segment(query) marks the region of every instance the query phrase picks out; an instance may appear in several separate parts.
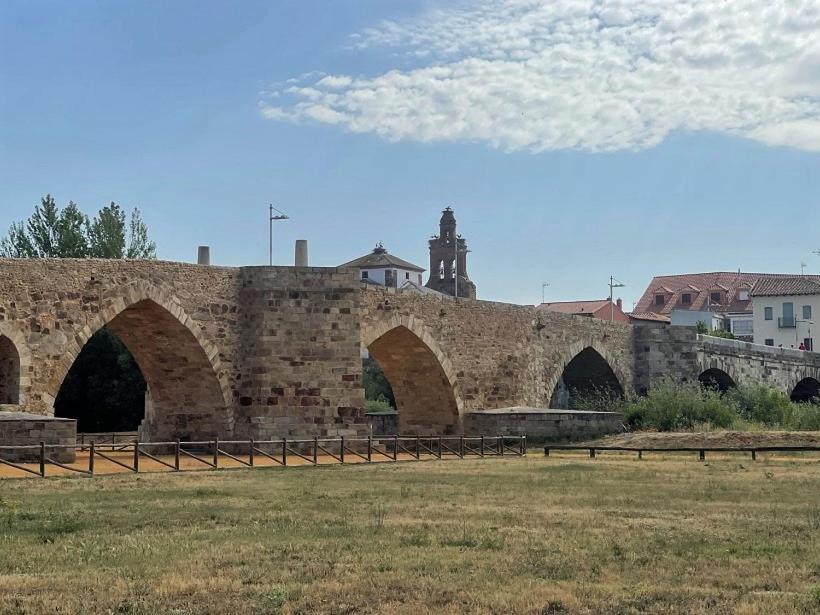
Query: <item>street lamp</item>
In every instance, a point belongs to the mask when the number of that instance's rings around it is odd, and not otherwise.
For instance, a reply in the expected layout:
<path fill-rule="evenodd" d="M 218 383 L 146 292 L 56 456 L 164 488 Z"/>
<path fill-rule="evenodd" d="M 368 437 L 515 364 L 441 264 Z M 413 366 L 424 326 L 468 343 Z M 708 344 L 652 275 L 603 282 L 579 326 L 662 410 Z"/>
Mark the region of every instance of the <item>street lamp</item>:
<path fill-rule="evenodd" d="M 620 288 L 626 286 L 612 276 L 610 276 L 609 287 L 610 292 L 609 293 L 610 309 L 611 315 L 610 320 L 614 322 L 614 314 L 613 291 L 614 288 Z"/>
<path fill-rule="evenodd" d="M 546 287 L 550 286 L 550 282 L 542 282 L 542 286 L 541 284 L 542 290 L 542 304 L 545 303 L 545 291 Z"/>
<path fill-rule="evenodd" d="M 287 215 L 275 208 L 270 203 L 269 208 L 269 265 L 273 267 L 273 222 L 276 221 L 290 219 Z"/>

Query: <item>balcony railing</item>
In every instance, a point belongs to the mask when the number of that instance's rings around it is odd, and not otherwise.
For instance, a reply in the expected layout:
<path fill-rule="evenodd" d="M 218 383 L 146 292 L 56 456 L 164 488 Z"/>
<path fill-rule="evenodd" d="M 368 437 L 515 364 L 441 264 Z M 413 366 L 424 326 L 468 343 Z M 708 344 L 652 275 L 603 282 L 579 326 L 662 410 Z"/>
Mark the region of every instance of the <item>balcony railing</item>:
<path fill-rule="evenodd" d="M 789 317 L 778 317 L 778 327 L 782 329 L 783 328 L 796 328 L 796 318 L 793 316 Z"/>

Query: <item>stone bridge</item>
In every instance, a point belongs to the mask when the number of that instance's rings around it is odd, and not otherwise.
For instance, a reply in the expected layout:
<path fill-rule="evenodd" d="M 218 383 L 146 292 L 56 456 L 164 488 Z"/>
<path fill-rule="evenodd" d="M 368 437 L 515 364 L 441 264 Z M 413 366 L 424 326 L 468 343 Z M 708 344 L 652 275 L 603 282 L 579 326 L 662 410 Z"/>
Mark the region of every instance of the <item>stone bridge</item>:
<path fill-rule="evenodd" d="M 366 433 L 361 359 L 363 347 L 381 364 L 395 392 L 402 432 L 459 432 L 466 412 L 514 406 L 565 407 L 571 391 L 600 387 L 620 393 L 647 388 L 662 375 L 698 378 L 708 369 L 723 371 L 734 383 L 765 380 L 791 392 L 805 378 L 817 379 L 820 362 L 813 353 L 779 353 L 702 340 L 689 331 L 633 327 L 506 304 L 363 288 L 352 271 L 332 268 L 258 267 L 228 268 L 153 261 L 43 260 L 0 260 L 0 409 L 50 415 L 64 378 L 88 339 L 104 326 L 116 334 L 134 355 L 148 386 L 141 438 L 265 438 L 352 435 Z"/>

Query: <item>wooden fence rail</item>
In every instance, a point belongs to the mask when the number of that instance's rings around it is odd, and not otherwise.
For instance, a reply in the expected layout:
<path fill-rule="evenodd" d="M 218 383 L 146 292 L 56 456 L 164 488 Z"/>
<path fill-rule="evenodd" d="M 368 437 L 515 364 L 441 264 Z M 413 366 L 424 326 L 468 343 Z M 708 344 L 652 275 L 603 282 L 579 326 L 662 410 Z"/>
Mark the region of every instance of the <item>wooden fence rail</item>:
<path fill-rule="evenodd" d="M 140 442 L 136 435 L 130 440 L 111 438 L 111 434 L 101 434 L 101 442 L 91 439 L 81 438 L 76 445 L 32 445 L 0 446 L 0 465 L 5 465 L 29 474 L 46 477 L 48 465 L 83 475 L 95 476 L 95 461 L 102 460 L 133 473 L 141 472 L 140 462 L 143 457 L 175 472 L 194 471 L 179 463 L 184 457 L 201 463 L 201 469 L 221 469 L 219 460 L 226 458 L 238 463 L 234 468 L 273 467 L 259 465 L 256 461 L 260 456 L 271 461 L 278 466 L 287 467 L 290 459 L 298 459 L 311 466 L 350 463 L 344 460 L 354 458 L 361 463 L 377 463 L 420 460 L 425 457 L 431 459 L 501 456 L 505 454 L 522 457 L 526 455 L 526 437 L 509 435 L 489 436 L 407 436 L 397 435 L 360 438 L 328 438 L 265 440 L 213 440 L 184 442 L 177 440 L 170 442 Z M 48 452 L 69 449 L 88 453 L 87 466 L 56 461 Z M 28 463 L 4 459 L 3 451 L 31 451 L 39 461 Z"/>
<path fill-rule="evenodd" d="M 661 453 L 684 452 L 697 452 L 699 461 L 705 461 L 707 452 L 718 453 L 749 453 L 752 460 L 757 460 L 757 453 L 772 452 L 820 452 L 820 445 L 784 446 L 755 446 L 733 447 L 688 447 L 614 446 L 603 445 L 599 446 L 550 444 L 544 446 L 544 457 L 550 457 L 550 451 L 589 451 L 589 458 L 596 458 L 597 454 L 602 451 L 631 452 L 637 453 L 637 458 L 642 459 L 644 453 L 653 452 Z"/>

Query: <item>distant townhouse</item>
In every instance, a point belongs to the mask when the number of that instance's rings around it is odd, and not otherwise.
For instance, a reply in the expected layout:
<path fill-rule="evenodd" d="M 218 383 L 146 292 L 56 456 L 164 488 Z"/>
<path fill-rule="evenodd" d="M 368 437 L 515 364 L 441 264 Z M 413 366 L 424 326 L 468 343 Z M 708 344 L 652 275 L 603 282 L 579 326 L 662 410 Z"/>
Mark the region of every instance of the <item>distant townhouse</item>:
<path fill-rule="evenodd" d="M 389 254 L 380 242 L 372 252 L 339 266 L 358 269 L 361 282 L 395 288 L 400 288 L 408 283 L 417 286 L 422 286 L 422 275 L 425 269 L 414 264 Z"/>
<path fill-rule="evenodd" d="M 607 320 L 627 324 L 630 322 L 630 318 L 623 312 L 621 298 L 612 304 L 609 299 L 603 299 L 601 300 L 589 300 L 557 302 L 549 302 L 540 304 L 540 308 L 552 311 Z"/>
<path fill-rule="evenodd" d="M 711 272 L 654 277 L 632 312 L 633 318 L 639 316 L 643 319 L 653 316 L 668 318 L 673 325 L 694 326 L 700 321 L 712 328 L 721 328 L 732 332 L 737 339 L 751 342 L 754 338 L 754 322 L 751 295 L 751 289 L 758 280 L 768 274 L 732 272 Z"/>
<path fill-rule="evenodd" d="M 800 348 L 801 343 L 804 350 L 814 350 L 813 345 L 814 316 L 820 314 L 820 280 L 815 276 L 778 276 L 761 278 L 754 285 L 751 292 L 754 317 L 754 343 L 791 348 Z"/>

